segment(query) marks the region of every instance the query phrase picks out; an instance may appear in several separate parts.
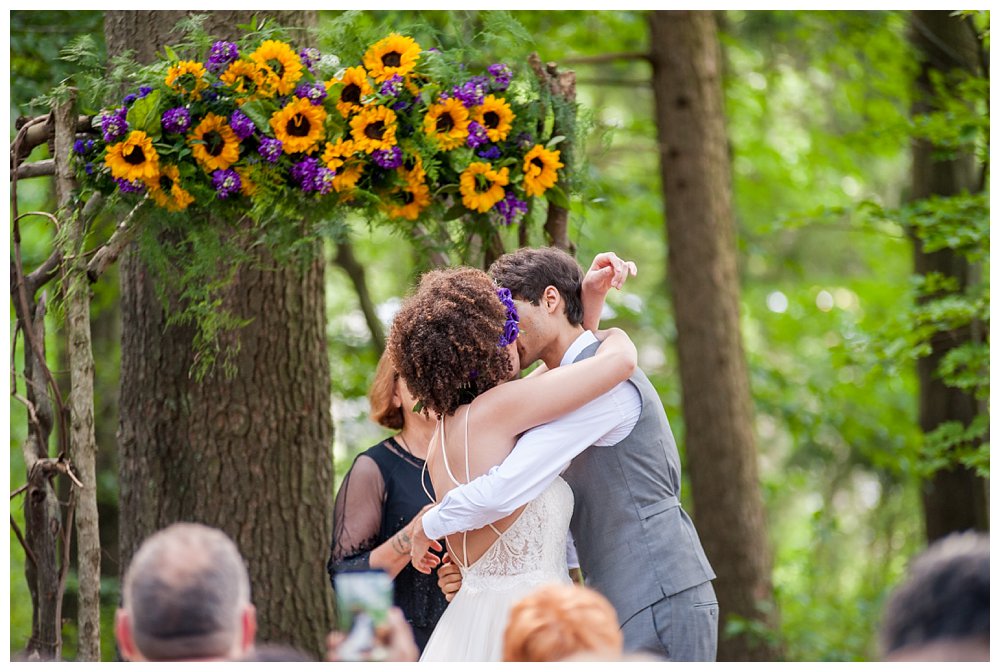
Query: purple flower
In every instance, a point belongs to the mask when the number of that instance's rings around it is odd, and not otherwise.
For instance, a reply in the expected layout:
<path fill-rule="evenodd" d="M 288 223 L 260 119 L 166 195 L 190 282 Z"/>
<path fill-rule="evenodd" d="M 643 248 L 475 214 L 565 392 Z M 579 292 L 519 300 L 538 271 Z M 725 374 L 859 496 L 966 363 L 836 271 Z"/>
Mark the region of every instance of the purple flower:
<path fill-rule="evenodd" d="M 126 118 L 126 108 L 123 107 L 111 112 L 104 112 L 101 116 L 100 122 L 103 135 L 105 142 L 111 142 L 125 134 L 128 129 Z"/>
<path fill-rule="evenodd" d="M 299 52 L 299 56 L 302 62 L 311 73 L 314 65 L 322 58 L 321 52 L 317 48 L 309 47 Z"/>
<path fill-rule="evenodd" d="M 247 116 L 239 110 L 235 110 L 232 114 L 229 120 L 230 126 L 235 134 L 241 141 L 254 134 L 256 128 L 253 121 Z"/>
<path fill-rule="evenodd" d="M 394 146 L 386 150 L 375 150 L 372 154 L 373 161 L 384 169 L 391 169 L 399 167 L 402 163 L 402 149 L 398 146 Z"/>
<path fill-rule="evenodd" d="M 73 150 L 76 154 L 85 155 L 91 152 L 94 147 L 94 141 L 90 139 L 85 140 L 79 139 L 73 143 Z"/>
<path fill-rule="evenodd" d="M 523 132 L 519 134 L 515 140 L 516 145 L 523 150 L 527 150 L 531 148 L 534 144 L 533 138 L 531 134 L 527 132 Z"/>
<path fill-rule="evenodd" d="M 93 163 L 89 162 L 85 164 L 84 169 L 87 175 L 92 175 L 95 171 L 95 167 Z"/>
<path fill-rule="evenodd" d="M 125 96 L 123 100 L 123 104 L 127 107 L 130 107 L 138 98 L 137 94 L 130 93 Z"/>
<path fill-rule="evenodd" d="M 153 91 L 153 87 L 149 86 L 141 86 L 138 94 L 138 98 L 143 98 Z"/>
<path fill-rule="evenodd" d="M 489 84 L 489 79 L 484 76 L 477 76 L 472 78 L 460 86 L 453 87 L 451 95 L 460 100 L 465 107 L 469 108 L 477 106 L 482 104 Z M 442 94 L 442 98 L 447 97 Z"/>
<path fill-rule="evenodd" d="M 499 147 L 495 144 L 491 144 L 483 149 L 481 149 L 476 152 L 479 157 L 491 160 L 497 159 L 501 157 L 502 153 Z"/>
<path fill-rule="evenodd" d="M 512 78 L 512 71 L 505 63 L 497 63 L 488 67 L 488 71 L 492 79 L 492 86 L 495 91 L 505 91 L 508 87 Z"/>
<path fill-rule="evenodd" d="M 217 41 L 212 46 L 209 53 L 206 65 L 206 69 L 214 73 L 219 73 L 226 69 L 228 65 L 238 58 L 238 50 L 237 45 L 231 42 L 223 41 Z"/>
<path fill-rule="evenodd" d="M 405 110 L 411 106 L 414 101 L 409 101 L 405 100 L 400 100 L 392 104 L 391 109 L 397 112 L 401 112 Z"/>
<path fill-rule="evenodd" d="M 308 99 L 314 105 L 321 105 L 326 96 L 326 89 L 324 85 L 320 83 L 305 83 L 299 85 L 294 92 L 295 96 Z"/>
<path fill-rule="evenodd" d="M 398 96 L 401 90 L 403 79 L 400 75 L 394 75 L 383 83 L 380 89 L 380 94 L 386 96 L 391 96 L 393 97 Z"/>
<path fill-rule="evenodd" d="M 265 137 L 261 139 L 258 149 L 258 153 L 266 160 L 271 163 L 277 162 L 281 155 L 283 150 L 283 146 L 280 140 Z"/>
<path fill-rule="evenodd" d="M 475 149 L 489 142 L 485 127 L 475 121 L 471 121 L 468 125 L 468 130 L 467 145 L 472 148 Z"/>
<path fill-rule="evenodd" d="M 232 169 L 217 170 L 212 173 L 212 186 L 216 190 L 218 199 L 225 199 L 234 194 L 238 193 L 242 186 L 242 182 L 238 173 Z"/>
<path fill-rule="evenodd" d="M 494 205 L 494 209 L 502 216 L 507 226 L 509 226 L 527 212 L 528 209 L 527 202 L 517 198 L 512 191 L 507 191 L 504 198 L 499 201 Z"/>
<path fill-rule="evenodd" d="M 123 178 L 115 178 L 114 180 L 117 184 L 121 192 L 126 193 L 140 193 L 144 192 L 146 188 L 142 180 L 138 180 L 129 181 Z"/>
<path fill-rule="evenodd" d="M 322 194 L 330 194 L 334 189 L 334 180 L 336 173 L 323 165 L 318 170 L 313 182 L 314 190 Z"/>
<path fill-rule="evenodd" d="M 333 180 L 335 173 L 321 164 L 318 159 L 310 157 L 293 165 L 290 173 L 292 178 L 300 187 L 303 192 L 317 192 L 325 194 L 333 190 Z"/>
<path fill-rule="evenodd" d="M 179 107 L 166 110 L 161 117 L 162 128 L 169 133 L 182 133 L 188 129 L 191 123 L 190 112 L 184 107 Z"/>
<path fill-rule="evenodd" d="M 510 290 L 504 287 L 499 287 L 497 290 L 497 296 L 506 309 L 507 317 L 502 335 L 497 346 L 502 348 L 507 346 L 515 341 L 519 332 L 518 324 L 519 318 Z"/>

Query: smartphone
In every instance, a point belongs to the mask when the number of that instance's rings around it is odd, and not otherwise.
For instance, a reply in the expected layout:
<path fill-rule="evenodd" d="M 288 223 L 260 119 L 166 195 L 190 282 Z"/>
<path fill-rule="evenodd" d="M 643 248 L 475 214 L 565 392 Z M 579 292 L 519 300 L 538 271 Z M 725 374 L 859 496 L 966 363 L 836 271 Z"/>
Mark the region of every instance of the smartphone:
<path fill-rule="evenodd" d="M 335 577 L 335 589 L 338 617 L 338 630 L 347 634 L 347 638 L 340 647 L 339 656 L 342 660 L 377 660 L 381 657 L 375 635 L 375 629 L 387 623 L 389 609 L 393 603 L 393 582 L 390 576 L 382 570 L 365 570 L 338 573 Z"/>

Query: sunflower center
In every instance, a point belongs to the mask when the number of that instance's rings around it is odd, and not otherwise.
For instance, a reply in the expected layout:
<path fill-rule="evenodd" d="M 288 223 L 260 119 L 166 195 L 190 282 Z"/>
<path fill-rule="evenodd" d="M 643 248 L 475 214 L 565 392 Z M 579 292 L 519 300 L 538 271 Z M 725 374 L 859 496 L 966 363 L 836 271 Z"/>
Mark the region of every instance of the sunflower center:
<path fill-rule="evenodd" d="M 476 174 L 475 185 L 477 193 L 483 193 L 489 191 L 492 186 L 492 181 L 487 178 L 484 174 Z"/>
<path fill-rule="evenodd" d="M 206 147 L 207 152 L 214 157 L 220 155 L 225 145 L 225 141 L 221 134 L 217 131 L 213 130 L 206 133 L 203 137 Z"/>
<path fill-rule="evenodd" d="M 140 165 L 144 163 L 146 159 L 142 148 L 138 146 L 133 146 L 123 157 L 126 162 L 132 165 Z"/>
<path fill-rule="evenodd" d="M 483 117 L 484 125 L 489 128 L 494 129 L 498 127 L 500 123 L 500 117 L 496 112 L 490 111 L 484 114 Z"/>
<path fill-rule="evenodd" d="M 165 175 L 161 175 L 159 182 L 160 189 L 164 191 L 171 191 L 174 181 L 169 177 Z"/>
<path fill-rule="evenodd" d="M 402 202 L 406 205 L 412 204 L 415 199 L 413 193 L 408 190 L 404 190 L 402 197 Z"/>
<path fill-rule="evenodd" d="M 342 102 L 345 102 L 353 104 L 359 104 L 361 96 L 361 89 L 359 85 L 355 84 L 349 84 L 343 88 L 340 98 Z"/>
<path fill-rule="evenodd" d="M 455 124 L 453 119 L 450 114 L 442 114 L 437 118 L 436 125 L 436 129 L 438 133 L 448 133 L 454 128 Z"/>
<path fill-rule="evenodd" d="M 194 74 L 187 73 L 178 78 L 177 82 L 182 89 L 186 91 L 193 90 L 197 87 L 198 79 Z"/>
<path fill-rule="evenodd" d="M 287 133 L 292 136 L 301 137 L 307 136 L 311 128 L 311 125 L 308 119 L 302 114 L 295 114 L 290 119 L 286 127 Z"/>
<path fill-rule="evenodd" d="M 385 67 L 399 67 L 401 63 L 401 53 L 393 51 L 387 53 L 382 56 L 382 62 Z"/>
<path fill-rule="evenodd" d="M 266 62 L 269 67 L 279 76 L 277 77 L 282 77 L 284 73 L 284 67 L 281 61 L 275 59 L 271 59 Z"/>
<path fill-rule="evenodd" d="M 385 132 L 385 125 L 383 121 L 379 120 L 369 124 L 365 128 L 364 134 L 367 137 L 374 140 L 381 140 Z"/>
<path fill-rule="evenodd" d="M 532 164 L 536 166 L 541 170 L 544 169 L 545 165 L 543 161 L 540 158 L 536 157 L 531 160 Z"/>

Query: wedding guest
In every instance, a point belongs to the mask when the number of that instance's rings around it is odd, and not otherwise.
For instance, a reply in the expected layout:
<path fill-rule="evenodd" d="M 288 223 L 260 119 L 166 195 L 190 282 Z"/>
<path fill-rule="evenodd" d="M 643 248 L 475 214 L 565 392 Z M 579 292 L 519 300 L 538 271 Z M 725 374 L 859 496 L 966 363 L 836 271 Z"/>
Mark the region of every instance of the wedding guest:
<path fill-rule="evenodd" d="M 154 534 L 144 541 L 130 563 L 125 575 L 122 605 L 116 616 L 115 634 L 122 656 L 128 661 L 191 661 L 230 660 L 242 657 L 253 649 L 256 631 L 256 611 L 250 600 L 250 583 L 244 562 L 235 544 L 220 530 L 193 523 L 176 523 Z"/>
<path fill-rule="evenodd" d="M 952 534 L 936 542 L 914 560 L 903 583 L 893 592 L 886 605 L 880 636 L 884 659 L 894 661 L 989 661 L 990 592 L 989 535 L 971 532 Z"/>
<path fill-rule="evenodd" d="M 542 588 L 519 601 L 511 609 L 509 622 L 505 631 L 503 660 L 509 662 L 554 662 L 577 656 L 595 656 L 603 660 L 620 660 L 623 653 L 623 636 L 619 628 L 617 615 L 611 603 L 598 592 L 579 585 L 550 585 Z"/>
<path fill-rule="evenodd" d="M 398 432 L 360 454 L 345 477 L 335 500 L 333 537 L 328 569 L 332 583 L 337 572 L 360 569 L 382 569 L 394 578 L 394 601 L 401 609 L 413 631 L 418 647 L 422 650 L 447 604 L 433 577 L 419 572 L 410 565 L 411 538 L 407 525 L 430 501 L 421 484 L 421 475 L 434 422 L 422 413 L 413 411 L 416 404 L 405 383 L 393 369 L 387 356 L 383 355 L 379 361 L 369 395 L 371 417 L 376 423 Z M 434 494 L 428 477 L 423 485 Z"/>

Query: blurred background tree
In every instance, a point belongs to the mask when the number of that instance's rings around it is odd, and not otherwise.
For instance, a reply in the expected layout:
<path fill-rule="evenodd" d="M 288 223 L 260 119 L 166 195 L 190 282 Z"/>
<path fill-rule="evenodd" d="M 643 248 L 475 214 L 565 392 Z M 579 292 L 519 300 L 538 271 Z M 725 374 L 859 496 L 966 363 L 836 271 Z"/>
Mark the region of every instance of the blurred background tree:
<path fill-rule="evenodd" d="M 956 471 L 988 477 L 988 280 L 988 71 L 969 67 L 961 75 L 922 56 L 910 12 L 730 11 L 715 13 L 721 47 L 739 289 L 739 319 L 748 367 L 758 471 L 773 565 L 774 612 L 767 618 L 729 618 L 719 637 L 757 640 L 791 660 L 871 660 L 877 656 L 874 635 L 885 597 L 932 532 L 924 512 L 925 483 L 935 483 L 935 473 Z M 571 203 L 570 234 L 582 263 L 606 248 L 638 262 L 641 274 L 609 299 L 605 322 L 628 329 L 639 347 L 640 364 L 658 387 L 682 451 L 688 446 L 681 408 L 681 379 L 665 230 L 648 22 L 646 12 L 512 12 L 523 28 L 493 46 L 501 59 L 523 59 L 531 50 L 577 72 L 582 127 L 589 133 L 579 149 L 578 190 Z M 343 262 L 326 273 L 327 332 L 333 414 L 335 475 L 342 475 L 354 454 L 385 434 L 365 418 L 367 389 L 380 348 L 371 338 L 375 319 L 386 329 L 397 304 L 432 258 L 397 233 L 352 222 L 350 256 L 364 272 L 366 300 Z M 95 284 L 94 327 L 105 584 L 104 656 L 112 654 L 110 616 L 117 601 L 117 488 L 118 288 L 115 276 Z M 90 34 L 103 49 L 100 12 L 11 12 L 12 116 L 42 112 L 28 103 L 73 70 L 54 57 L 73 34 Z M 505 20 L 506 12 L 367 12 L 350 15 L 319 12 L 319 47 L 347 57 L 358 31 L 427 25 L 458 43 L 474 40 L 484 24 Z M 971 162 L 978 181 L 935 198 L 916 189 L 912 145 L 917 136 L 927 139 L 931 162 Z M 935 379 L 973 399 L 971 415 L 927 421 L 921 414 L 921 389 Z M 11 652 L 21 649 L 30 626 L 23 576 L 23 551 L 11 533 Z M 914 238 L 928 251 L 950 249 L 973 270 L 964 282 L 914 274 Z M 984 64 L 988 62 L 988 12 L 927 17 L 922 23 L 957 22 Z M 11 402 L 11 488 L 23 482 L 24 409 Z M 43 260 L 51 243 L 51 231 L 35 223 L 24 227 L 26 266 Z M 53 196 L 45 181 L 31 180 L 18 187 L 21 210 L 46 208 Z M 968 348 L 949 340 L 934 365 L 921 364 L 943 338 L 934 334 L 970 336 Z M 60 336 L 53 321 L 49 335 L 52 370 L 60 370 Z M 918 81 L 930 82 L 930 103 L 915 108 Z M 326 255 L 331 264 L 348 258 L 331 243 Z M 64 614 L 72 624 L 72 574 Z M 700 521 L 688 482 L 683 497 Z M 72 627 L 68 626 L 65 656 L 73 658 Z M 545 244 L 536 226 L 530 245 Z"/>

